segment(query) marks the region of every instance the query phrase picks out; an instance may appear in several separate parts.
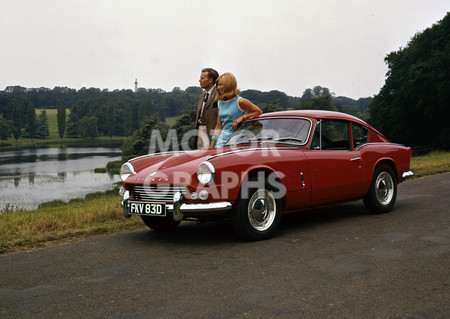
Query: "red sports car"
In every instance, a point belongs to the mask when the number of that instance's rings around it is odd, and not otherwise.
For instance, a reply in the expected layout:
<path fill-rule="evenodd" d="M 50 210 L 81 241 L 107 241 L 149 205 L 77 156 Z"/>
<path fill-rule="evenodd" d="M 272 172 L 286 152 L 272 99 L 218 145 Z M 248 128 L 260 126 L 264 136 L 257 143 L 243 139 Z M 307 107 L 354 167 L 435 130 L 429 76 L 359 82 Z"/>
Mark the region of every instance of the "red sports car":
<path fill-rule="evenodd" d="M 398 183 L 414 175 L 410 170 L 411 148 L 391 142 L 373 127 L 356 117 L 342 113 L 326 111 L 305 111 L 270 112 L 243 122 L 239 129 L 235 131 L 224 147 L 216 149 L 158 153 L 132 159 L 121 166 L 123 216 L 139 215 L 147 226 L 156 230 L 174 228 L 183 220 L 204 220 L 229 219 L 237 233 L 243 238 L 254 240 L 270 238 L 279 226 L 281 215 L 339 203 L 363 199 L 366 206 L 372 213 L 383 213 L 392 210 L 396 199 Z"/>

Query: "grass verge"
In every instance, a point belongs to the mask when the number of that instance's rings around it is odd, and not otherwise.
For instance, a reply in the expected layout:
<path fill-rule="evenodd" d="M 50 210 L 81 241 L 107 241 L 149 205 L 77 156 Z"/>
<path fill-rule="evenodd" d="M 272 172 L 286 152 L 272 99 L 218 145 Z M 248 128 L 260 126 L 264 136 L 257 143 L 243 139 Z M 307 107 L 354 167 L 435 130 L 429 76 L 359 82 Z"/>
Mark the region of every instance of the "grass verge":
<path fill-rule="evenodd" d="M 84 199 L 74 199 L 68 202 L 56 201 L 40 205 L 38 209 L 30 211 L 18 211 L 14 212 L 4 211 L 0 216 L 0 253 L 5 253 L 47 246 L 61 241 L 117 232 L 132 229 L 139 229 L 146 228 L 140 218 L 134 217 L 127 219 L 123 218 L 120 204 L 121 198 L 117 189 L 103 193 L 88 194 Z M 421 177 L 441 173 L 450 172 L 450 152 L 435 151 L 427 155 L 413 157 L 411 161 L 411 168 L 417 177 Z M 115 166 L 121 165 L 118 161 Z"/>
<path fill-rule="evenodd" d="M 75 199 L 68 202 L 56 201 L 40 205 L 38 209 L 30 211 L 5 212 L 0 215 L 0 253 L 4 253 L 35 248 L 44 247 L 54 242 L 116 232 L 144 227 L 140 218 L 124 219 L 122 213 L 122 209 L 120 205 L 121 197 L 116 190 L 103 193 L 88 194 L 84 199 Z"/>
<path fill-rule="evenodd" d="M 426 155 L 417 156 L 413 156 L 411 160 L 411 170 L 415 173 L 415 177 L 420 177 L 449 172 L 450 172 L 450 151 L 434 151 Z"/>

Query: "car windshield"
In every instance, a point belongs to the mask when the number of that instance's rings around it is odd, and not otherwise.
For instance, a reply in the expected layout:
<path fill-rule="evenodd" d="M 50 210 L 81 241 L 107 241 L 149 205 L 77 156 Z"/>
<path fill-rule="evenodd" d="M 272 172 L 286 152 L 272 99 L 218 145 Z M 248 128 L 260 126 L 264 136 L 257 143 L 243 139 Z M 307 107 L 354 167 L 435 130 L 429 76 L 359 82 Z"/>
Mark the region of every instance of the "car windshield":
<path fill-rule="evenodd" d="M 236 130 L 225 145 L 233 145 L 251 143 L 273 142 L 300 145 L 306 145 L 310 131 L 311 123 L 310 119 L 300 118 L 261 118 L 261 119 L 246 121 L 237 131 Z"/>

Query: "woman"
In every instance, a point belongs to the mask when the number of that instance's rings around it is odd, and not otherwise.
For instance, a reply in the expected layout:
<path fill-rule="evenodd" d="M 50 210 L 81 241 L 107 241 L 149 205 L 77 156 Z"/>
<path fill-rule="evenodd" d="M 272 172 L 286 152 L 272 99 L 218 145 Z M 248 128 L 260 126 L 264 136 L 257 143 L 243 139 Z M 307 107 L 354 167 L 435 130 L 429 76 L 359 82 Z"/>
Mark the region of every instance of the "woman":
<path fill-rule="evenodd" d="M 252 103 L 248 100 L 239 96 L 240 91 L 237 87 L 237 81 L 235 77 L 232 73 L 223 73 L 216 81 L 217 94 L 216 99 L 218 102 L 219 113 L 216 126 L 212 138 L 210 148 L 218 147 L 222 147 L 236 129 L 239 123 L 249 118 L 258 116 L 263 113 L 260 108 Z"/>

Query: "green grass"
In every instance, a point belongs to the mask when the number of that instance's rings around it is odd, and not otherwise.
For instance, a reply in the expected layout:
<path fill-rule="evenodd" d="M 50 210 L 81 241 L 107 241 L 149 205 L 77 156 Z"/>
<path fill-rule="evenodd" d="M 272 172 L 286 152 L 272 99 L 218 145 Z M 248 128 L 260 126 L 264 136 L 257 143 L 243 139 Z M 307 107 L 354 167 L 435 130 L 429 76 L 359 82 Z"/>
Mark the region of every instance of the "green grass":
<path fill-rule="evenodd" d="M 75 199 L 67 203 L 60 201 L 55 201 L 43 204 L 36 210 L 28 211 L 6 212 L 0 215 L 0 253 L 5 253 L 47 246 L 51 243 L 97 235 L 145 227 L 140 218 L 125 219 L 122 214 L 122 209 L 120 205 L 121 197 L 116 190 L 107 192 L 91 194 L 82 199 Z"/>
<path fill-rule="evenodd" d="M 172 127 L 174 126 L 176 122 L 181 116 L 176 116 L 172 117 L 166 117 L 165 122 L 168 126 Z"/>
<path fill-rule="evenodd" d="M 49 138 L 59 138 L 58 128 L 57 121 L 57 109 L 45 109 L 48 120 L 49 130 L 50 135 Z M 70 109 L 66 109 L 66 118 L 68 117 L 70 113 Z M 36 109 L 36 115 L 38 116 L 41 112 L 43 110 L 38 109 L 37 111 Z"/>
<path fill-rule="evenodd" d="M 411 170 L 415 173 L 415 177 L 420 177 L 437 174 L 443 173 L 450 172 L 450 151 L 435 151 L 425 155 L 413 156 L 411 160 Z"/>

